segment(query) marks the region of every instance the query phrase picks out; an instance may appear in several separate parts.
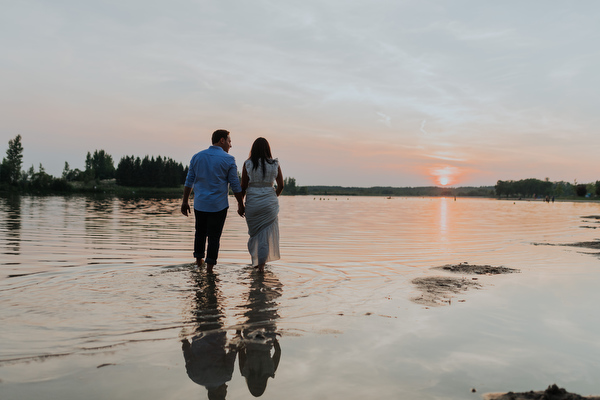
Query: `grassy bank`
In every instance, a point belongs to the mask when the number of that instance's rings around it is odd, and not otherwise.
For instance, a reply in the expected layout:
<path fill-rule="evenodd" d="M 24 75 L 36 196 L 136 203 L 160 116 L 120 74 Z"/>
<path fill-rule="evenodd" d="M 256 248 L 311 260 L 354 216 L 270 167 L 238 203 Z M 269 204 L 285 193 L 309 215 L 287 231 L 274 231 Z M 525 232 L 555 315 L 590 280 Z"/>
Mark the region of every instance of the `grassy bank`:
<path fill-rule="evenodd" d="M 49 187 L 43 189 L 30 186 L 25 188 L 5 185 L 0 186 L 0 194 L 51 195 L 88 194 L 109 195 L 123 197 L 181 197 L 183 193 L 183 185 L 179 187 L 160 188 L 148 187 L 130 187 L 117 185 L 114 179 L 97 182 L 93 181 L 88 183 L 80 182 L 70 182 L 58 189 Z"/>
<path fill-rule="evenodd" d="M 90 182 L 86 184 L 81 182 L 75 182 L 72 185 L 72 193 L 93 194 L 102 194 L 113 195 L 121 197 L 181 197 L 183 193 L 183 184 L 179 187 L 168 187 L 164 188 L 146 187 L 130 187 L 117 185 L 114 180 L 101 181 L 98 183 L 94 182 Z"/>
<path fill-rule="evenodd" d="M 494 191 L 494 187 L 489 186 L 483 187 L 458 187 L 454 188 L 438 187 L 406 187 L 402 188 L 386 187 L 372 187 L 368 188 L 356 187 L 322 186 L 302 186 L 295 189 L 297 195 L 328 196 L 370 196 L 393 197 L 473 197 L 496 198 L 500 200 L 517 201 L 544 201 L 543 198 L 534 199 L 530 197 L 497 197 Z M 183 193 L 183 186 L 159 188 L 153 187 L 131 187 L 117 185 L 114 179 L 109 180 L 84 182 L 69 182 L 57 188 L 50 187 L 42 189 L 31 187 L 22 188 L 17 186 L 0 185 L 0 194 L 53 195 L 84 194 L 105 195 L 123 197 L 153 197 L 180 198 Z M 563 197 L 555 197 L 555 201 L 600 202 L 600 197 L 561 196 Z M 295 195 L 285 189 L 281 195 Z"/>

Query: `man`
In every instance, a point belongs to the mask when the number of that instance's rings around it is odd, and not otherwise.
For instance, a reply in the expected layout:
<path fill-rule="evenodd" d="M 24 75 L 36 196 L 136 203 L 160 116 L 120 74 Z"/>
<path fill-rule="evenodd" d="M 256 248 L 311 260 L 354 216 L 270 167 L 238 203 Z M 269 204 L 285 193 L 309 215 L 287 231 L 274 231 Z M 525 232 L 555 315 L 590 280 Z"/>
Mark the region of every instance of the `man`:
<path fill-rule="evenodd" d="M 188 202 L 191 191 L 194 190 L 194 212 L 196 221 L 195 226 L 194 256 L 198 267 L 201 267 L 205 259 L 208 273 L 212 273 L 214 266 L 217 262 L 220 240 L 229 205 L 228 200 L 229 185 L 230 184 L 238 203 L 238 212 L 239 216 L 244 216 L 243 196 L 234 156 L 227 154 L 232 146 L 229 132 L 225 130 L 216 130 L 212 136 L 212 146 L 194 155 L 191 159 L 188 174 L 186 178 L 181 211 L 186 217 L 191 210 Z M 208 248 L 205 247 L 208 237 Z"/>

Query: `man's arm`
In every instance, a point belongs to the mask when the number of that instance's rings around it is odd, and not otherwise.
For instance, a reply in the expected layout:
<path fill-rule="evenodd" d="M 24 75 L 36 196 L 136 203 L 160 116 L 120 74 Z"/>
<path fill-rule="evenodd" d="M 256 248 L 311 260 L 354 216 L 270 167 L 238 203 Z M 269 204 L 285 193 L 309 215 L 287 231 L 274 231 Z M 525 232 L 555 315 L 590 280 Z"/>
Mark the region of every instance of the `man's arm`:
<path fill-rule="evenodd" d="M 188 172 L 184 185 L 184 193 L 181 208 L 181 213 L 187 217 L 190 212 L 189 202 L 189 198 L 195 179 L 195 157 L 192 157 L 189 165 Z"/>
<path fill-rule="evenodd" d="M 190 187 L 185 186 L 184 189 L 184 193 L 182 202 L 181 207 L 181 213 L 187 217 L 191 210 L 190 209 L 189 202 L 189 198 L 192 188 Z"/>

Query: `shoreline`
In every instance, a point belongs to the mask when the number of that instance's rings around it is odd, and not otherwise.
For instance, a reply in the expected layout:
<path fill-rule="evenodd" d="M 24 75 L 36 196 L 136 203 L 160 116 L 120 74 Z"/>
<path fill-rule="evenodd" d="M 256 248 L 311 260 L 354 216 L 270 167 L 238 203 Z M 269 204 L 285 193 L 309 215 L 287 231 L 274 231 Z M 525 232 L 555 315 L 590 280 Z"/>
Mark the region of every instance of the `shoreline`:
<path fill-rule="evenodd" d="M 42 197 L 46 196 L 50 197 L 55 196 L 110 196 L 126 198 L 175 198 L 182 197 L 183 193 L 183 185 L 179 188 L 127 187 L 121 186 L 106 186 L 100 186 L 98 187 L 91 187 L 79 188 L 69 191 L 35 191 L 31 190 L 25 191 L 0 190 L 0 197 L 25 196 L 38 196 Z M 350 197 L 354 198 L 367 197 L 375 197 L 387 199 L 408 198 L 443 198 L 466 199 L 485 199 L 502 201 L 525 202 L 537 202 L 544 203 L 545 199 L 515 198 L 501 198 L 489 196 L 471 196 L 465 195 L 461 196 L 443 195 L 405 195 L 393 196 L 373 194 L 316 194 L 311 193 L 305 194 L 289 194 L 285 195 L 285 190 L 282 196 L 289 197 L 308 197 L 312 196 L 327 197 Z M 600 203 L 600 198 L 583 198 L 569 197 L 567 198 L 555 198 L 554 202 L 591 203 Z"/>
<path fill-rule="evenodd" d="M 497 195 L 494 186 L 482 186 L 478 187 L 470 186 L 449 187 L 431 186 L 409 187 L 382 187 L 378 186 L 366 187 L 318 186 L 308 186 L 292 186 L 282 192 L 282 196 L 335 196 L 358 197 L 381 197 L 389 199 L 407 197 L 456 198 L 467 198 L 494 199 L 506 201 L 545 201 L 545 196 L 536 198 L 520 196 L 503 197 Z M 4 184 L 0 185 L 0 196 L 15 195 L 30 195 L 39 196 L 104 194 L 125 197 L 179 197 L 183 195 L 184 184 L 173 187 L 136 187 L 117 185 L 115 178 L 98 181 L 94 180 L 86 182 L 80 181 L 68 181 L 62 180 L 59 186 L 42 188 L 11 186 Z M 600 202 L 600 196 L 583 197 L 573 196 L 554 197 L 554 202 Z"/>

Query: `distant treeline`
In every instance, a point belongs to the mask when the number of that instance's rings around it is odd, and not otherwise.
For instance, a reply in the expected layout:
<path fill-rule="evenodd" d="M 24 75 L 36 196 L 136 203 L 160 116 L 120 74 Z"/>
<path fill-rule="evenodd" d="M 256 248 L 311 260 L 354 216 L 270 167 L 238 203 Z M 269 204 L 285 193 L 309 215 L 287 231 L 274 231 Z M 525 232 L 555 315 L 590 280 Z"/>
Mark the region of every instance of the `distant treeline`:
<path fill-rule="evenodd" d="M 158 156 L 157 158 L 145 156 L 143 160 L 138 157 L 126 156 L 121 159 L 115 172 L 116 182 L 118 185 L 135 187 L 180 187 L 184 182 L 188 172 L 188 167 L 184 168 L 182 164 L 178 163 L 171 159 Z"/>
<path fill-rule="evenodd" d="M 430 186 L 426 187 L 368 187 L 370 188 L 358 187 L 324 186 L 303 186 L 298 188 L 298 194 L 315 195 L 357 196 L 421 196 L 425 197 L 434 196 L 444 196 L 451 197 L 455 196 L 492 197 L 495 195 L 493 186 L 472 187 L 462 187 L 454 188 Z M 283 191 L 287 191 L 287 186 Z"/>
<path fill-rule="evenodd" d="M 562 181 L 558 182 L 552 182 L 547 178 L 544 180 L 530 178 L 517 181 L 505 181 L 499 180 L 495 187 L 495 191 L 498 197 L 543 197 L 547 196 L 562 197 L 575 197 L 573 196 L 583 197 L 600 196 L 600 181 L 596 181 L 595 183 L 579 184 L 577 182 L 571 183 Z"/>
<path fill-rule="evenodd" d="M 116 184 L 121 186 L 138 187 L 179 187 L 184 183 L 188 168 L 170 158 L 159 156 L 155 158 L 147 155 L 143 158 L 131 156 L 123 156 L 115 169 L 112 157 L 103 150 L 97 150 L 92 154 L 88 152 L 85 165 L 85 171 L 70 171 L 66 163 L 63 175 L 67 180 L 82 181 L 116 179 Z"/>
<path fill-rule="evenodd" d="M 188 168 L 170 158 L 159 156 L 155 158 L 147 155 L 143 158 L 131 156 L 122 157 L 115 169 L 112 156 L 101 150 L 96 150 L 86 155 L 84 170 L 72 169 L 66 161 L 61 177 L 54 177 L 46 173 L 41 163 L 36 171 L 33 165 L 27 170 L 21 170 L 23 153 L 20 134 L 8 141 L 9 146 L 0 166 L 0 189 L 14 191 L 47 192 L 96 191 L 96 186 L 107 181 L 123 188 L 121 192 L 128 187 L 143 188 L 154 188 L 143 193 L 165 192 L 164 188 L 180 188 L 185 180 Z M 600 181 L 584 184 L 562 182 L 554 182 L 530 178 L 517 181 L 505 181 L 499 180 L 495 186 L 449 188 L 432 186 L 424 187 L 370 187 L 312 186 L 297 186 L 295 178 L 289 177 L 284 180 L 285 188 L 282 194 L 287 195 L 381 196 L 421 196 L 524 197 L 543 197 L 547 196 L 564 197 L 583 197 L 600 196 Z"/>
<path fill-rule="evenodd" d="M 27 170 L 21 170 L 23 153 L 21 135 L 17 135 L 14 139 L 9 140 L 9 145 L 6 156 L 0 165 L 0 185 L 6 189 L 12 190 L 57 192 L 86 191 L 88 184 L 98 184 L 102 181 L 115 179 L 116 185 L 133 187 L 168 188 L 178 188 L 183 185 L 188 169 L 181 164 L 169 158 L 160 156 L 156 157 L 147 155 L 143 158 L 131 156 L 122 157 L 116 169 L 112 157 L 103 150 L 97 150 L 92 153 L 88 152 L 86 156 L 84 170 L 70 168 L 69 163 L 65 162 L 62 176 L 58 178 L 46 173 L 44 167 L 40 163 L 37 172 L 33 165 Z"/>

